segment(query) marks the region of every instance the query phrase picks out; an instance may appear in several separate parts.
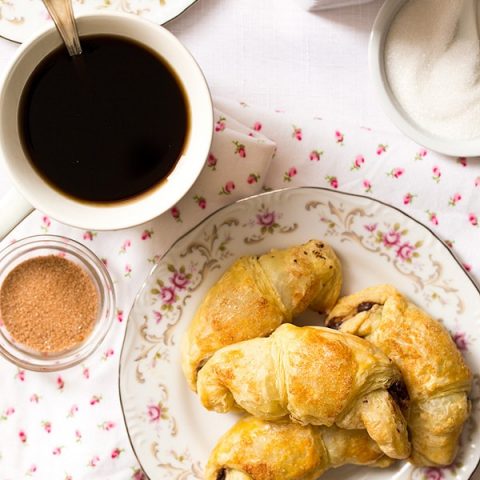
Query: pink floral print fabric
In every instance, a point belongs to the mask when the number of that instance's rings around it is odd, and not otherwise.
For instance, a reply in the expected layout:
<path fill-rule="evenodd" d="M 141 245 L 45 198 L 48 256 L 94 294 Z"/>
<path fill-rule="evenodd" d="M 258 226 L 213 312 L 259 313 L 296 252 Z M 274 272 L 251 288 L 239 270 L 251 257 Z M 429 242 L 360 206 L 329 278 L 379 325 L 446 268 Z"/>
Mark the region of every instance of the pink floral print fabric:
<path fill-rule="evenodd" d="M 75 239 L 92 249 L 105 263 L 114 281 L 118 301 L 114 325 L 98 351 L 82 364 L 62 372 L 49 374 L 25 371 L 0 358 L 0 480 L 36 479 L 81 480 L 140 480 L 145 478 L 131 448 L 123 419 L 118 390 L 119 357 L 129 311 L 137 291 L 158 259 L 176 239 L 220 206 L 264 190 L 304 185 L 324 187 L 372 197 L 399 208 L 426 225 L 447 244 L 478 283 L 480 276 L 480 164 L 478 159 L 448 158 L 426 150 L 402 136 L 373 131 L 367 127 L 311 118 L 294 117 L 284 112 L 266 112 L 244 104 L 217 99 L 213 143 L 200 178 L 183 199 L 169 211 L 149 223 L 128 230 L 113 232 L 85 231 L 64 226 L 36 210 L 0 245 L 34 234 L 59 234 Z M 393 228 L 389 231 L 375 232 L 383 243 L 400 257 L 407 259 L 414 254 L 415 246 L 405 242 L 401 233 Z M 173 271 L 169 283 L 158 288 L 166 303 L 189 284 L 188 274 Z M 160 398 L 145 408 L 152 422 L 163 422 Z M 468 340 L 460 330 L 455 333 L 455 340 L 460 349 L 468 349 Z M 274 228 L 275 220 L 266 214 L 257 220 L 267 229 Z M 440 470 L 426 472 L 427 478 L 442 478 Z"/>

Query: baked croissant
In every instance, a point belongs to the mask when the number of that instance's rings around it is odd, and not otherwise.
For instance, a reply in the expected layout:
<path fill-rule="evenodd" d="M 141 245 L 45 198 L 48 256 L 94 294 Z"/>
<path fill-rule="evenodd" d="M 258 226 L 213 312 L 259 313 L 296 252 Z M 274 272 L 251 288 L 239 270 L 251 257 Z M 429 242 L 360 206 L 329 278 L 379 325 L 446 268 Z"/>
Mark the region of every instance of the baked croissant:
<path fill-rule="evenodd" d="M 261 256 L 248 256 L 238 259 L 223 275 L 209 291 L 196 313 L 183 340 L 182 349 L 182 367 L 190 387 L 195 391 L 198 371 L 213 353 L 224 346 L 252 338 L 267 336 L 281 324 L 292 320 L 292 318 L 308 308 L 323 312 L 333 307 L 340 293 L 342 278 L 340 263 L 334 252 L 325 242 L 312 240 L 305 244 L 282 250 L 274 250 Z"/>
<path fill-rule="evenodd" d="M 283 324 L 269 338 L 258 338 L 225 347 L 215 353 L 199 372 L 197 386 L 201 402 L 208 409 L 223 413 L 239 407 L 260 418 L 275 421 L 289 417 L 298 423 L 330 426 L 335 425 L 348 429 L 366 429 L 384 453 L 393 458 L 407 458 L 410 453 L 406 424 L 400 409 L 387 390 L 402 381 L 399 371 L 383 353 L 365 340 L 321 327 L 299 327 L 289 324 Z"/>
<path fill-rule="evenodd" d="M 420 309 L 405 299 L 394 287 L 387 285 L 379 285 L 342 298 L 331 312 L 327 320 L 327 325 L 365 338 L 378 347 L 397 365 L 403 376 L 410 401 L 410 410 L 408 416 L 408 424 L 412 446 L 411 463 L 423 466 L 448 465 L 452 463 L 456 454 L 459 438 L 463 425 L 469 414 L 470 407 L 468 397 L 471 387 L 472 375 L 446 329 Z"/>
<path fill-rule="evenodd" d="M 388 467 L 393 461 L 384 455 L 377 445 L 364 430 L 345 430 L 334 427 L 325 427 L 303 426 L 289 422 L 279 423 L 272 423 L 253 417 L 246 417 L 240 421 L 221 437 L 210 455 L 205 474 L 205 480 L 315 480 L 327 470 L 348 464 L 368 465 L 378 467 Z"/>

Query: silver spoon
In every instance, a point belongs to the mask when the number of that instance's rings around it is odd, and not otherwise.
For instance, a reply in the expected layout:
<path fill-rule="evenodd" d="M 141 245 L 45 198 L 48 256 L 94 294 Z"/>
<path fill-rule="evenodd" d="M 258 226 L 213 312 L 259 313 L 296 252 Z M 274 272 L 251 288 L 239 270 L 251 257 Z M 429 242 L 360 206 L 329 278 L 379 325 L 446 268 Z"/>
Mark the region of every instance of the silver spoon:
<path fill-rule="evenodd" d="M 477 12 L 477 0 L 464 0 L 463 5 L 461 9 L 458 27 L 457 36 L 458 39 L 467 40 L 478 40 Z"/>
<path fill-rule="evenodd" d="M 79 39 L 76 23 L 74 18 L 71 0 L 42 0 L 52 18 L 59 33 L 62 38 L 70 56 L 80 55 L 82 51 Z"/>

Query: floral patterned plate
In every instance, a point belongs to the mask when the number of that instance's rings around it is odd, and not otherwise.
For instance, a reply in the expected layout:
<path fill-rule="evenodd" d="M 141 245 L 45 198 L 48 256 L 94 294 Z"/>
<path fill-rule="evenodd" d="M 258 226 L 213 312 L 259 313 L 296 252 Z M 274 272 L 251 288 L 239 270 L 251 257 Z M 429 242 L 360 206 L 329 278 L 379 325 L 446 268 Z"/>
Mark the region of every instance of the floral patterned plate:
<path fill-rule="evenodd" d="M 138 15 L 161 25 L 176 17 L 193 4 L 197 0 L 72 0 L 75 14 L 90 13 L 101 11 L 120 11 Z M 50 18 L 41 0 L 0 0 L 0 36 L 16 42 L 22 42 L 26 39 L 36 30 L 51 22 Z"/>
<path fill-rule="evenodd" d="M 476 425 L 480 417 L 480 341 L 480 295 L 473 283 L 445 245 L 426 228 L 398 210 L 369 198 L 318 188 L 306 187 L 269 192 L 234 203 L 216 212 L 176 242 L 159 262 L 140 291 L 130 315 L 120 363 L 120 393 L 126 423 L 132 445 L 145 472 L 152 479 L 194 480 L 202 478 L 202 472 L 210 451 L 221 434 L 237 420 L 234 414 L 222 415 L 206 411 L 188 388 L 181 371 L 179 344 L 185 330 L 208 289 L 238 256 L 256 254 L 322 237 L 333 246 L 342 261 L 345 275 L 344 293 L 349 293 L 376 283 L 391 282 L 435 317 L 444 321 L 475 372 L 472 416 L 466 428 L 461 450 L 454 465 L 444 469 L 419 469 L 402 462 L 386 470 L 350 466 L 328 472 L 323 478 L 366 480 L 468 479 L 479 461 L 480 433 Z M 300 322 L 318 321 L 318 315 L 306 314 Z"/>

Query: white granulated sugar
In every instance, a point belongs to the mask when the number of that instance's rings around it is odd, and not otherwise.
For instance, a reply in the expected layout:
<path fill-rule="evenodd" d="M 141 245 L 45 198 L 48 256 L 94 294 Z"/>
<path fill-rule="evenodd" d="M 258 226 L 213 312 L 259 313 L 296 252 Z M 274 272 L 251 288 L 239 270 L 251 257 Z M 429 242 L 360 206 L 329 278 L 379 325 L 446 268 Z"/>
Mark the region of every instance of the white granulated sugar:
<path fill-rule="evenodd" d="M 398 102 L 413 121 L 422 128 L 432 134 L 451 139 L 471 139 L 480 136 L 480 47 L 478 38 L 468 39 L 457 37 L 457 31 L 463 0 L 409 0 L 396 16 L 391 26 L 385 45 L 385 66 L 388 82 Z"/>

